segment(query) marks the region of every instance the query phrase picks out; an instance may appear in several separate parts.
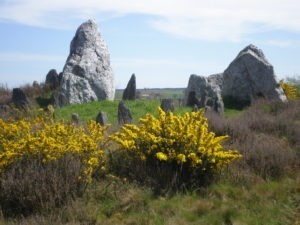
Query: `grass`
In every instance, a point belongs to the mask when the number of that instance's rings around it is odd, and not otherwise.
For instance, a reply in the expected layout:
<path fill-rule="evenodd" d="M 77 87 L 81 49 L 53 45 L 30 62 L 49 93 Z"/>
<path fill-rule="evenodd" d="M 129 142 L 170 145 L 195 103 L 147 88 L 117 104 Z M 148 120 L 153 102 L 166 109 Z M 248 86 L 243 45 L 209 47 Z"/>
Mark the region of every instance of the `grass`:
<path fill-rule="evenodd" d="M 199 191 L 199 193 L 193 192 L 163 197 L 165 196 L 156 197 L 152 195 L 150 190 L 143 188 L 118 180 L 107 180 L 93 184 L 82 198 L 79 198 L 63 209 L 56 209 L 50 214 L 42 214 L 17 220 L 11 219 L 4 221 L 0 219 L 0 224 L 16 224 L 21 221 L 25 224 L 100 224 L 107 225 L 114 224 L 127 225 L 131 224 L 160 225 L 182 225 L 193 224 L 202 225 L 238 224 L 257 225 L 298 224 L 299 220 L 299 209 L 297 203 L 299 203 L 299 187 L 297 181 L 287 178 L 280 181 L 260 181 L 247 187 L 226 182 L 218 182 L 210 186 Z"/>
<path fill-rule="evenodd" d="M 66 121 L 70 120 L 72 113 L 78 113 L 80 120 L 84 122 L 90 119 L 95 119 L 98 113 L 102 111 L 106 112 L 108 117 L 109 122 L 113 125 L 117 125 L 117 121 L 118 107 L 119 101 L 108 101 L 104 101 L 90 102 L 90 103 L 70 105 L 62 108 L 57 108 L 55 114 L 57 119 L 62 119 Z M 147 113 L 154 113 L 154 109 L 159 106 L 159 100 L 149 100 L 145 101 L 141 100 L 137 100 L 135 101 L 126 101 L 125 104 L 130 110 L 135 123 L 139 118 L 143 116 Z"/>
<path fill-rule="evenodd" d="M 119 101 L 111 101 L 103 100 L 105 101 L 100 101 L 81 104 L 76 104 L 70 105 L 60 108 L 56 108 L 55 113 L 56 119 L 61 119 L 65 121 L 69 121 L 71 117 L 72 113 L 78 113 L 79 117 L 82 122 L 85 122 L 90 119 L 96 120 L 95 119 L 97 115 L 100 111 L 105 111 L 107 114 L 109 122 L 113 125 L 117 125 L 117 121 L 118 107 Z M 160 106 L 160 100 L 156 99 L 148 99 L 146 100 L 125 101 L 125 105 L 130 109 L 133 119 L 133 122 L 136 123 L 143 117 L 148 113 L 152 114 L 157 115 L 157 107 Z M 191 108 L 187 107 L 176 107 L 175 114 L 183 114 L 184 112 L 191 111 Z"/>
<path fill-rule="evenodd" d="M 112 101 L 102 100 L 103 101 L 89 102 L 91 103 L 76 104 L 70 105 L 60 108 L 56 108 L 55 113 L 56 119 L 67 121 L 69 121 L 73 113 L 77 113 L 79 116 L 81 122 L 85 122 L 91 119 L 95 121 L 97 114 L 101 111 L 106 112 L 108 117 L 109 123 L 113 125 L 113 126 L 117 125 L 118 119 L 117 120 L 118 108 L 119 100 Z M 160 106 L 160 100 L 156 99 L 141 99 L 133 101 L 125 101 L 125 105 L 130 109 L 133 119 L 133 122 L 136 123 L 148 113 L 152 114 L 157 115 L 157 107 Z M 179 104 L 175 99 L 175 109 L 174 113 L 177 114 L 182 115 L 186 112 L 189 112 L 193 109 L 189 107 L 179 107 L 178 104 Z M 242 110 L 232 109 L 225 109 L 224 114 L 226 118 L 234 116 L 239 114 Z"/>
<path fill-rule="evenodd" d="M 239 114 L 243 111 L 241 110 L 235 109 L 225 108 L 224 110 L 224 114 L 225 118 L 228 118 Z"/>

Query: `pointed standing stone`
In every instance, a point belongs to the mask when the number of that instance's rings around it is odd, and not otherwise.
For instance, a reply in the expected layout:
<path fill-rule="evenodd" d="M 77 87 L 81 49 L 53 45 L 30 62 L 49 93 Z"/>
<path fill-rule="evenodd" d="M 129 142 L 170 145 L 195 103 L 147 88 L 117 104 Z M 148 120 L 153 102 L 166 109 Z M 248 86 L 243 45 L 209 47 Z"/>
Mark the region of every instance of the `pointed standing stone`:
<path fill-rule="evenodd" d="M 169 112 L 174 112 L 174 104 L 172 99 L 162 99 L 161 104 L 161 109 L 166 112 L 171 111 Z"/>
<path fill-rule="evenodd" d="M 114 78 L 110 62 L 110 55 L 107 47 L 99 32 L 97 25 L 94 20 L 88 20 L 88 21 L 80 25 L 71 43 L 69 56 L 64 67 L 60 83 L 60 88 L 56 95 L 56 102 L 60 105 L 89 102 L 106 99 L 113 100 L 115 91 L 114 86 Z"/>
<path fill-rule="evenodd" d="M 102 126 L 106 126 L 108 124 L 108 120 L 106 112 L 102 111 L 100 111 L 97 116 L 96 118 L 96 122 L 101 124 Z"/>
<path fill-rule="evenodd" d="M 123 101 L 120 101 L 118 108 L 118 121 L 119 125 L 129 124 L 132 123 L 132 117 L 130 111 L 125 105 Z"/>
<path fill-rule="evenodd" d="M 132 75 L 123 93 L 123 95 L 122 99 L 125 100 L 135 100 L 136 98 L 136 79 L 135 74 L 132 74 Z"/>

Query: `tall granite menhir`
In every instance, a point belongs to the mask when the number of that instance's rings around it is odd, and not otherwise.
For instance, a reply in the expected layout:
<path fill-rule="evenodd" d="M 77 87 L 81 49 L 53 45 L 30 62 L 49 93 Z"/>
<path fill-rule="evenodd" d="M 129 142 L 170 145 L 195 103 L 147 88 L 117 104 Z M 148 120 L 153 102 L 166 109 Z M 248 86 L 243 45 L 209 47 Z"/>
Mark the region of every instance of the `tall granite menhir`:
<path fill-rule="evenodd" d="M 63 105 L 88 102 L 107 99 L 108 100 L 113 100 L 115 92 L 114 83 L 114 77 L 110 63 L 110 55 L 107 47 L 99 32 L 97 25 L 94 20 L 88 20 L 88 21 L 80 25 L 71 43 L 69 56 L 64 67 L 59 89 L 55 96 L 57 105 Z"/>

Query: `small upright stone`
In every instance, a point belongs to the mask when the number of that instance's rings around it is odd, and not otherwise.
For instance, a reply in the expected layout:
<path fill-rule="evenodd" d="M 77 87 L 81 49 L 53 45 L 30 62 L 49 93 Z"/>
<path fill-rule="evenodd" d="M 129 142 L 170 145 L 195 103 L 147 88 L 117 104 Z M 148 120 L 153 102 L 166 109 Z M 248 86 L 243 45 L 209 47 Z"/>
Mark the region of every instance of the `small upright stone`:
<path fill-rule="evenodd" d="M 53 106 L 54 105 L 49 104 L 47 107 L 47 111 L 49 114 L 51 118 L 55 119 L 55 110 Z"/>
<path fill-rule="evenodd" d="M 97 116 L 96 118 L 96 122 L 101 124 L 102 126 L 106 126 L 108 123 L 107 113 L 103 111 L 100 111 Z"/>
<path fill-rule="evenodd" d="M 161 106 L 162 110 L 166 112 L 171 111 L 169 112 L 174 112 L 174 104 L 172 99 L 162 99 L 161 104 Z"/>
<path fill-rule="evenodd" d="M 71 122 L 77 125 L 79 124 L 79 115 L 77 113 L 73 113 L 71 116 Z"/>
<path fill-rule="evenodd" d="M 59 76 L 56 70 L 55 69 L 51 69 L 46 76 L 45 84 L 52 90 L 56 90 L 59 86 Z"/>
<path fill-rule="evenodd" d="M 132 74 L 132 75 L 123 93 L 123 95 L 122 99 L 125 100 L 135 100 L 136 98 L 136 79 L 135 74 Z"/>
<path fill-rule="evenodd" d="M 13 90 L 12 101 L 15 105 L 16 107 L 23 108 L 27 106 L 29 102 L 27 97 L 22 89 L 18 88 L 14 88 Z"/>
<path fill-rule="evenodd" d="M 132 123 L 132 117 L 130 111 L 125 105 L 123 101 L 120 101 L 118 108 L 118 121 L 119 125 L 129 124 Z"/>

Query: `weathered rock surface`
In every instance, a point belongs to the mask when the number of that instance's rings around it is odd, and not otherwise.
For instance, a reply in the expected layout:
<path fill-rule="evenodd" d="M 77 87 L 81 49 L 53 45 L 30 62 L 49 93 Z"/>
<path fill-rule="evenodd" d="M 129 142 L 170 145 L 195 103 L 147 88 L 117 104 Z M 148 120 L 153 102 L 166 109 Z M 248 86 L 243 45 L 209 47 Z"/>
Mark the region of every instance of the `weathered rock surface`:
<path fill-rule="evenodd" d="M 51 69 L 46 76 L 45 84 L 52 90 L 54 90 L 58 88 L 59 86 L 59 76 L 56 70 L 55 69 Z"/>
<path fill-rule="evenodd" d="M 118 106 L 118 124 L 121 125 L 128 124 L 132 123 L 132 117 L 130 111 L 125 105 L 123 101 L 120 101 L 119 105 Z"/>
<path fill-rule="evenodd" d="M 15 105 L 17 107 L 23 108 L 27 106 L 29 102 L 27 97 L 23 90 L 19 88 L 14 88 L 13 91 L 12 97 L 12 101 Z"/>
<path fill-rule="evenodd" d="M 108 123 L 108 118 L 106 112 L 102 111 L 100 111 L 97 116 L 96 118 L 96 122 L 101 124 L 102 126 L 106 126 Z"/>
<path fill-rule="evenodd" d="M 174 103 L 172 99 L 162 99 L 161 103 L 161 107 L 163 111 L 168 112 L 168 111 L 173 112 L 174 112 Z"/>
<path fill-rule="evenodd" d="M 221 89 L 223 85 L 222 74 L 217 74 L 207 77 L 195 75 L 194 74 L 190 76 L 188 86 L 185 92 L 185 104 L 189 106 L 200 108 L 210 108 L 218 113 L 223 114 L 224 110 L 224 106 L 221 94 Z"/>
<path fill-rule="evenodd" d="M 136 78 L 135 74 L 132 74 L 132 75 L 125 89 L 124 90 L 122 99 L 125 100 L 135 100 L 136 98 Z"/>
<path fill-rule="evenodd" d="M 87 102 L 106 99 L 113 100 L 115 91 L 114 84 L 114 77 L 110 63 L 110 55 L 106 44 L 101 36 L 96 23 L 92 20 L 88 20 L 88 21 L 80 25 L 71 43 L 69 56 L 64 67 L 59 90 L 56 96 L 56 101 L 61 105 Z"/>
<path fill-rule="evenodd" d="M 262 97 L 270 99 L 285 101 L 286 97 L 276 80 L 273 67 L 268 61 L 265 56 L 263 52 L 254 45 L 249 45 L 241 51 L 238 55 L 228 67 L 224 72 L 223 77 L 223 86 L 222 93 L 224 101 L 229 101 L 238 103 L 242 105 L 248 105 L 258 98 Z"/>

